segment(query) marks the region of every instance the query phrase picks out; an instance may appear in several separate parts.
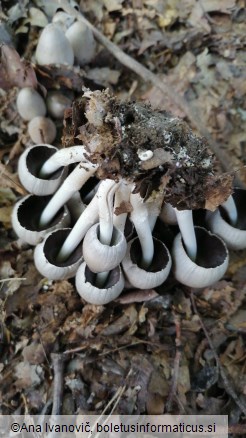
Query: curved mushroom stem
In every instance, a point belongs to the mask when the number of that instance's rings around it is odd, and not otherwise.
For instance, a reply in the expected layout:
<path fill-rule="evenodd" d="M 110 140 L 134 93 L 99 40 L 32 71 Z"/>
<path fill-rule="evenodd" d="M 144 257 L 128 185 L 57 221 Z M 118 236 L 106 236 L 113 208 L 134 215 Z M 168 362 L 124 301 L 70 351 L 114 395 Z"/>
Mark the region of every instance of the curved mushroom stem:
<path fill-rule="evenodd" d="M 70 174 L 63 183 L 54 195 L 44 210 L 41 215 L 40 222 L 40 226 L 44 226 L 48 224 L 56 214 L 63 205 L 71 198 L 76 191 L 80 189 L 83 185 L 96 171 L 98 166 L 91 163 L 83 163 L 81 162 Z"/>
<path fill-rule="evenodd" d="M 131 215 L 131 219 L 138 235 L 139 240 L 141 245 L 142 253 L 142 257 L 141 266 L 143 269 L 147 269 L 151 263 L 153 259 L 154 253 L 154 246 L 151 229 L 149 221 L 148 208 L 141 197 L 138 193 L 136 194 L 131 194 L 130 199 L 131 204 L 133 208 Z"/>
<path fill-rule="evenodd" d="M 163 196 L 159 196 L 159 197 L 155 199 L 155 201 L 146 202 L 146 206 L 148 211 L 149 222 L 151 230 L 151 232 L 152 232 L 155 226 L 157 219 L 160 214 L 161 208 L 163 203 L 164 195 Z"/>
<path fill-rule="evenodd" d="M 132 185 L 128 184 L 123 181 L 122 182 L 122 183 L 118 190 L 117 190 L 115 194 L 114 207 L 113 223 L 115 227 L 119 229 L 122 233 L 124 233 L 125 225 L 128 213 L 127 212 L 118 214 L 119 215 L 115 214 L 116 209 L 119 208 L 125 203 L 129 202 L 131 190 L 132 190 Z"/>
<path fill-rule="evenodd" d="M 238 217 L 237 209 L 233 198 L 231 194 L 228 199 L 221 205 L 225 210 L 228 215 L 230 222 L 231 225 L 234 226 L 236 225 Z"/>
<path fill-rule="evenodd" d="M 188 255 L 192 261 L 196 261 L 197 251 L 197 244 L 194 227 L 193 221 L 192 210 L 182 210 L 180 211 L 175 208 L 177 219 L 177 220 L 180 230 L 187 252 Z"/>
<path fill-rule="evenodd" d="M 67 166 L 74 163 L 84 161 L 88 161 L 85 156 L 86 150 L 82 144 L 77 146 L 72 146 L 68 148 L 64 148 L 59 150 L 48 159 L 43 165 L 39 173 L 39 177 L 43 178 L 47 177 L 51 174 L 58 170 L 60 167 Z"/>
<path fill-rule="evenodd" d="M 113 180 L 107 179 L 102 181 L 97 192 L 96 197 L 98 199 L 99 213 L 99 239 L 102 244 L 106 245 L 110 245 L 112 239 L 113 227 L 113 200 L 115 192 L 120 185 Z M 107 279 L 109 272 L 105 271 L 97 274 L 96 279 L 95 285 L 98 287 L 102 287 Z"/>
<path fill-rule="evenodd" d="M 61 262 L 66 260 L 71 255 L 78 245 L 82 240 L 89 229 L 92 226 L 98 221 L 99 214 L 98 209 L 98 204 L 95 196 L 90 203 L 85 209 L 82 213 L 64 242 L 61 248 L 57 257 L 57 261 Z"/>
<path fill-rule="evenodd" d="M 114 194 L 120 183 L 117 183 L 113 180 L 107 179 L 102 181 L 99 187 L 96 197 L 98 199 L 99 211 L 99 225 L 100 233 L 99 238 L 100 242 L 106 245 L 110 245 L 112 237 L 113 227 L 113 200 Z"/>

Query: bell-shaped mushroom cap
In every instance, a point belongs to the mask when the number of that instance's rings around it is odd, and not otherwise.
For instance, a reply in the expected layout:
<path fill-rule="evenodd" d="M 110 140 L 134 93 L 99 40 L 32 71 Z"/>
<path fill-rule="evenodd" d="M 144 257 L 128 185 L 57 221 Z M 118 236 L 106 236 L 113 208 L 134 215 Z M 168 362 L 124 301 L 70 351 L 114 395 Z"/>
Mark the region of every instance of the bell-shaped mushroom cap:
<path fill-rule="evenodd" d="M 29 121 L 37 116 L 45 116 L 46 112 L 46 108 L 45 103 L 43 99 L 39 93 L 34 89 L 30 87 L 24 87 L 19 91 L 16 102 L 18 112 L 24 120 Z"/>
<path fill-rule="evenodd" d="M 73 50 L 68 40 L 59 25 L 53 23 L 49 23 L 43 30 L 39 38 L 38 44 L 36 50 L 36 60 L 39 65 L 60 64 L 66 64 L 73 65 L 74 59 L 74 55 Z"/>
<path fill-rule="evenodd" d="M 75 58 L 79 65 L 84 65 L 90 62 L 94 58 L 96 49 L 96 43 L 92 32 L 90 28 L 83 23 L 77 21 L 71 25 L 65 33 L 66 37 L 69 41 L 73 49 Z"/>
<path fill-rule="evenodd" d="M 51 116 L 52 117 L 56 119 L 61 119 L 64 117 L 64 113 L 65 109 L 70 107 L 72 104 L 72 99 L 63 94 L 59 91 L 49 91 L 47 95 L 46 100 L 46 104 L 48 112 Z"/>
<path fill-rule="evenodd" d="M 154 237 L 154 256 L 151 264 L 148 268 L 148 270 L 142 269 L 140 265 L 141 261 L 141 246 L 138 238 L 135 238 L 129 242 L 126 255 L 122 262 L 122 266 L 126 277 L 129 282 L 135 287 L 141 289 L 147 289 L 159 286 L 165 281 L 169 274 L 171 267 L 172 262 L 169 252 L 164 243 Z"/>
<path fill-rule="evenodd" d="M 109 271 L 118 266 L 126 254 L 127 246 L 126 240 L 124 235 L 121 231 L 114 227 L 112 237 L 111 244 L 109 245 L 102 244 L 98 238 L 99 234 L 99 224 L 96 224 L 90 228 L 86 234 L 83 243 L 83 257 L 89 268 L 92 272 L 96 273 L 100 272 Z"/>
<path fill-rule="evenodd" d="M 55 140 L 56 134 L 56 126 L 52 120 L 50 118 L 41 116 L 35 116 L 28 124 L 28 132 L 30 136 L 32 141 L 36 144 L 43 143 L 51 143 Z"/>
<path fill-rule="evenodd" d="M 84 261 L 80 266 L 77 272 L 75 280 L 77 290 L 80 296 L 89 303 L 99 305 L 103 305 L 108 303 L 112 301 L 118 297 L 121 293 L 124 287 L 124 279 L 122 271 L 119 265 L 111 271 L 110 271 L 105 285 L 101 288 L 95 286 L 94 283 L 97 274 L 92 273 Z"/>
<path fill-rule="evenodd" d="M 44 195 L 48 195 L 54 193 L 60 185 L 67 174 L 67 170 L 63 168 L 59 169 L 48 177 L 42 178 L 40 176 L 40 171 L 44 163 L 58 150 L 56 147 L 46 144 L 40 144 L 29 147 L 25 150 L 20 157 L 18 165 L 18 172 L 19 178 L 23 186 L 31 193 L 40 196 Z"/>
<path fill-rule="evenodd" d="M 15 204 L 12 214 L 12 222 L 13 228 L 17 235 L 25 242 L 31 245 L 35 245 L 41 241 L 48 232 L 54 229 L 69 226 L 70 220 L 70 215 L 66 206 L 60 209 L 52 221 L 46 227 L 39 227 L 39 220 L 43 210 L 48 203 L 51 197 L 49 196 L 40 197 L 33 195 L 27 195 Z"/>
<path fill-rule="evenodd" d="M 223 208 L 221 207 L 212 213 L 208 212 L 207 215 L 207 221 L 209 226 L 212 231 L 222 238 L 227 245 L 229 249 L 236 250 L 246 249 L 246 190 L 240 189 L 235 189 L 233 196 L 237 211 L 237 219 L 235 225 L 231 225 L 228 216 Z"/>
<path fill-rule="evenodd" d="M 41 243 L 37 245 L 34 251 L 34 261 L 37 268 L 42 275 L 50 280 L 54 280 L 65 279 L 75 276 L 77 270 L 79 266 L 82 262 L 82 247 L 80 243 L 75 251 L 70 255 L 67 260 L 61 262 L 57 261 L 57 257 L 59 250 L 67 236 L 71 230 L 70 228 L 62 228 L 60 229 L 54 230 L 47 234 L 44 239 Z"/>
<path fill-rule="evenodd" d="M 188 256 L 183 243 L 180 232 L 174 239 L 172 251 L 174 266 L 174 274 L 176 279 L 181 283 L 190 287 L 201 288 L 211 285 L 223 277 L 227 269 L 229 260 L 228 250 L 225 244 L 221 239 L 204 228 L 200 227 L 195 227 L 195 231 L 197 242 L 197 255 L 195 263 Z"/>

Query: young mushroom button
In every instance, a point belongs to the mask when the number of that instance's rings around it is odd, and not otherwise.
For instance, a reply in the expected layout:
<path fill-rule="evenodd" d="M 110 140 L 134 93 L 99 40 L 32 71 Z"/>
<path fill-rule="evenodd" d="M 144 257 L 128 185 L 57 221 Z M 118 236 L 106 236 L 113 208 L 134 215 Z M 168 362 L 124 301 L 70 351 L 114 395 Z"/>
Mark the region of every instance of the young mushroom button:
<path fill-rule="evenodd" d="M 59 25 L 54 23 L 49 23 L 43 30 L 39 38 L 38 44 L 36 50 L 36 60 L 39 65 L 60 64 L 66 64 L 73 65 L 74 61 L 74 55 L 73 50 L 68 40 Z"/>

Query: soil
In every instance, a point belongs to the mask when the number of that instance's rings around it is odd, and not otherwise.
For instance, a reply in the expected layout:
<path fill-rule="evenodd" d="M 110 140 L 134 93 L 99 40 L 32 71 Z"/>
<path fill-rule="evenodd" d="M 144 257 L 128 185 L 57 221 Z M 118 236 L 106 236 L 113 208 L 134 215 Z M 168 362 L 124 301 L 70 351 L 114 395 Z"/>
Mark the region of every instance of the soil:
<path fill-rule="evenodd" d="M 228 414 L 231 436 L 245 436 L 246 398 L 245 350 L 246 290 L 246 251 L 230 252 L 230 264 L 225 276 L 213 286 L 195 291 L 178 283 L 171 275 L 163 285 L 153 290 L 127 290 L 115 301 L 106 306 L 96 306 L 85 303 L 76 292 L 74 280 L 48 281 L 37 272 L 33 262 L 33 248 L 18 240 L 11 226 L 11 212 L 16 201 L 26 193 L 17 176 L 18 158 L 26 147 L 32 144 L 27 129 L 27 123 L 17 114 L 16 97 L 20 88 L 31 85 L 45 98 L 47 92 L 55 88 L 74 99 L 72 108 L 66 110 L 64 120 L 55 121 L 57 128 L 56 146 L 86 143 L 92 161 L 101 161 L 96 177 L 117 179 L 119 175 L 136 183 L 136 190 L 149 203 L 158 190 L 178 209 L 196 209 L 195 220 L 203 222 L 203 208 L 213 210 L 225 200 L 233 189 L 235 174 L 243 186 L 246 182 L 245 159 L 246 144 L 245 7 L 243 0 L 186 1 L 148 0 L 80 1 L 80 8 L 89 21 L 119 48 L 170 86 L 174 93 L 162 93 L 156 84 L 148 82 L 117 60 L 108 49 L 98 44 L 95 58 L 84 67 L 37 66 L 33 55 L 41 29 L 50 21 L 42 1 L 17 2 L 3 2 L 1 13 L 0 39 L 4 44 L 1 48 L 0 79 L 0 152 L 1 156 L 0 191 L 0 352 L 0 414 L 19 413 L 49 413 L 55 405 L 57 362 L 65 371 L 60 384 L 60 401 L 62 414 L 112 412 L 118 414 Z M 192 124 L 188 116 L 191 109 L 227 159 L 233 171 L 226 170 L 217 153 L 215 159 L 213 146 Z M 157 224 L 156 232 L 170 247 L 177 228 L 170 226 L 164 227 Z M 103 142 L 94 149 L 92 139 L 100 132 Z M 94 106 L 99 105 L 107 116 L 102 121 Z M 148 161 L 139 159 L 147 150 L 154 154 Z M 119 206 L 119 211 L 131 211 L 129 204 Z M 185 100 L 186 110 L 177 103 L 179 97 Z"/>

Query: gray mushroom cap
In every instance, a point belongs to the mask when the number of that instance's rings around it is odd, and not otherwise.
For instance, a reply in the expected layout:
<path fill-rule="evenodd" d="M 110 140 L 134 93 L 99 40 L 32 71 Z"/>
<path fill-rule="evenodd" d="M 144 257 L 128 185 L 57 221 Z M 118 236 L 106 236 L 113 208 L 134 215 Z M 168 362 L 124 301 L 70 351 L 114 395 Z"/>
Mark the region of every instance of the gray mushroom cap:
<path fill-rule="evenodd" d="M 192 261 L 187 254 L 185 247 L 183 243 L 181 233 L 176 236 L 173 243 L 172 253 L 174 265 L 173 271 L 176 279 L 181 283 L 190 287 L 201 288 L 211 285 L 223 277 L 227 269 L 229 260 L 229 256 L 227 248 L 222 239 L 204 228 L 195 226 L 195 231 L 197 242 L 197 249 L 198 247 L 196 262 Z"/>
<path fill-rule="evenodd" d="M 76 274 L 75 282 L 76 284 L 76 288 L 80 296 L 88 302 L 92 304 L 101 305 L 107 304 L 117 298 L 121 293 L 124 287 L 124 279 L 122 271 L 120 266 L 118 266 L 112 270 L 110 272 L 107 278 L 106 284 L 101 288 L 95 286 L 94 281 L 96 274 L 93 274 L 88 267 L 84 261 L 80 266 Z"/>
<path fill-rule="evenodd" d="M 27 195 L 15 204 L 12 214 L 12 222 L 13 228 L 16 233 L 22 240 L 31 245 L 35 245 L 41 241 L 49 231 L 54 229 L 68 226 L 70 222 L 70 215 L 66 206 L 62 207 L 51 222 L 46 227 L 39 227 L 39 218 L 44 208 L 48 203 L 50 199 L 50 196 L 38 197 L 34 195 Z"/>
<path fill-rule="evenodd" d="M 49 176 L 49 178 L 45 177 L 45 178 L 40 177 L 40 171 L 44 163 L 54 154 L 59 150 L 55 147 L 48 144 L 38 144 L 30 147 L 26 149 L 19 159 L 18 168 L 18 172 L 19 178 L 23 186 L 31 193 L 40 196 L 45 195 L 49 195 L 55 192 L 60 185 L 64 179 L 67 173 L 67 169 L 61 168 Z"/>
<path fill-rule="evenodd" d="M 122 262 L 122 266 L 126 277 L 129 282 L 135 287 L 142 289 L 146 289 L 156 287 L 160 285 L 165 281 L 169 274 L 171 267 L 172 262 L 169 252 L 164 243 L 154 237 L 154 256 L 152 262 L 147 270 L 141 268 L 141 246 L 138 238 L 134 238 L 128 243 L 128 247 L 126 255 Z"/>
<path fill-rule="evenodd" d="M 82 248 L 80 244 L 66 261 L 61 262 L 57 261 L 57 257 L 59 249 L 64 241 L 71 230 L 70 228 L 62 228 L 60 229 L 54 230 L 47 234 L 44 239 L 41 243 L 37 245 L 34 251 L 34 261 L 37 268 L 42 275 L 47 278 L 53 280 L 57 280 L 70 278 L 74 276 L 79 266 L 83 262 L 82 253 Z"/>
<path fill-rule="evenodd" d="M 86 262 L 92 272 L 96 273 L 100 272 L 109 271 L 118 266 L 126 254 L 127 246 L 126 240 L 124 235 L 121 231 L 114 227 L 112 236 L 111 245 L 105 245 L 101 243 L 98 237 L 99 233 L 99 224 L 96 224 L 90 228 L 86 234 L 83 243 L 83 255 Z"/>
<path fill-rule="evenodd" d="M 236 223 L 232 225 L 228 215 L 222 206 L 213 213 L 208 212 L 207 217 L 207 222 L 211 230 L 223 239 L 223 240 L 227 245 L 229 249 L 237 250 L 241 250 L 246 248 L 246 191 L 242 189 L 235 189 L 233 196 L 237 212 L 237 218 Z"/>

